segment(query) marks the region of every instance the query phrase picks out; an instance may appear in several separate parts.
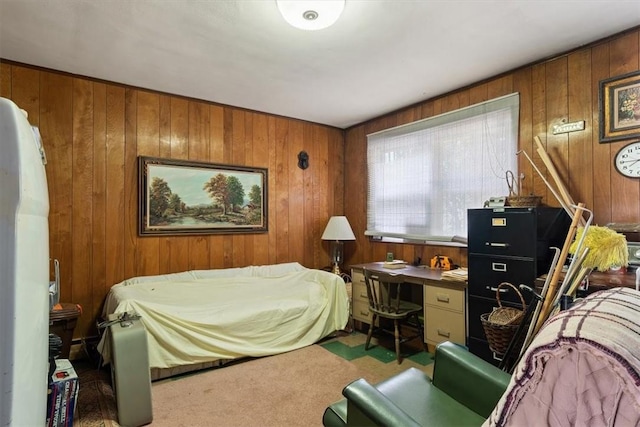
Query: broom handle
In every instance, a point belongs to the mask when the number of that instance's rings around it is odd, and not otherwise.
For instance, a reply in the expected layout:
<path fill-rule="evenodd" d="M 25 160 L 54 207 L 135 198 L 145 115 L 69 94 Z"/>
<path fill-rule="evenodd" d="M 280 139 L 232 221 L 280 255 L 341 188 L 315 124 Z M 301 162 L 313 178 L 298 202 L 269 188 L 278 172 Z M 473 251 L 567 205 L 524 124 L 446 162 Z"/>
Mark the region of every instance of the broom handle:
<path fill-rule="evenodd" d="M 551 278 L 559 257 L 560 253 L 560 249 L 556 247 L 551 247 L 554 251 L 554 256 L 549 269 L 541 294 L 541 300 L 536 299 L 535 302 L 536 307 L 533 315 L 530 321 L 528 329 L 527 334 L 520 352 L 519 358 L 521 358 L 524 352 L 529 345 L 532 339 L 534 330 L 536 326 L 537 320 L 539 317 L 542 303 L 545 298 Z"/>
<path fill-rule="evenodd" d="M 534 336 L 538 331 L 548 316 L 551 310 L 551 305 L 555 298 L 556 289 L 559 278 L 570 247 L 577 230 L 578 223 L 582 215 L 582 208 L 584 207 L 584 203 L 579 203 L 574 213 L 571 225 L 569 229 L 557 264 L 550 282 L 548 292 L 546 293 L 542 308 L 533 333 Z"/>
<path fill-rule="evenodd" d="M 573 216 L 575 212 L 572 207 L 568 206 L 562 198 L 557 193 L 530 157 L 525 150 L 521 150 L 516 153 L 519 154 L 523 153 L 525 157 L 537 173 L 544 183 L 554 196 L 561 206 L 569 216 Z"/>
<path fill-rule="evenodd" d="M 539 137 L 536 135 L 534 138 L 537 147 L 537 151 L 541 158 L 549 173 L 550 173 L 565 204 L 569 206 L 575 205 L 575 203 L 571 197 L 569 193 L 551 159 L 545 149 Z M 584 225 L 584 218 L 580 215 L 580 221 L 581 225 Z"/>

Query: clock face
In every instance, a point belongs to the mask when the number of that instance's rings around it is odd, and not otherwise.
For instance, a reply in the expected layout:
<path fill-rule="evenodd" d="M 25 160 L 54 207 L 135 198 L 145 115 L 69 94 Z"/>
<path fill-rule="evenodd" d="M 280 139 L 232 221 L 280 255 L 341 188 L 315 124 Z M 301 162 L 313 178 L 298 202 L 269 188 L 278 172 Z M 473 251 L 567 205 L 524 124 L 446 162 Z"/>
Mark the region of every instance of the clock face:
<path fill-rule="evenodd" d="M 618 151 L 615 157 L 614 163 L 618 172 L 625 176 L 635 178 L 640 178 L 640 141 L 638 141 L 627 145 Z"/>

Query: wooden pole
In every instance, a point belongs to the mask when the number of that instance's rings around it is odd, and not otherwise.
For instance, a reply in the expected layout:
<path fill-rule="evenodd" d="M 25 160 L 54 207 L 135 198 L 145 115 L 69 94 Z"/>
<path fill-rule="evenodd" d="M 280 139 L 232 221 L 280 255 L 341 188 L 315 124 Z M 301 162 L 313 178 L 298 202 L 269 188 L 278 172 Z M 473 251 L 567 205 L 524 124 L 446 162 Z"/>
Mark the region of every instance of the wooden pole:
<path fill-rule="evenodd" d="M 534 138 L 537 147 L 537 151 L 551 176 L 556 185 L 561 197 L 566 205 L 574 207 L 575 203 L 570 195 L 559 174 L 552 161 L 541 142 L 540 138 L 536 135 Z M 580 217 L 580 224 L 585 226 L 585 221 L 581 214 Z"/>
<path fill-rule="evenodd" d="M 556 191 L 539 169 L 525 150 L 521 150 L 516 154 L 524 154 L 525 158 L 526 158 L 542 180 L 546 186 L 552 193 L 556 199 L 569 216 L 573 216 L 575 211 L 573 207 L 568 205 L 563 199 Z"/>
<path fill-rule="evenodd" d="M 547 292 L 534 330 L 533 337 L 537 333 L 551 311 L 552 303 L 555 299 L 555 295 L 557 288 L 558 281 L 568 254 L 569 250 L 577 231 L 578 224 L 582 215 L 584 203 L 579 203 L 575 212 L 562 249 Z"/>
<path fill-rule="evenodd" d="M 526 337 L 520 352 L 519 358 L 521 358 L 532 339 L 537 320 L 539 317 L 543 302 L 547 293 L 550 281 L 558 261 L 560 253 L 560 249 L 556 247 L 553 247 L 554 252 L 554 256 L 547 275 L 541 294 L 542 299 L 540 300 L 534 297 L 536 306 L 533 316 L 530 320 Z"/>

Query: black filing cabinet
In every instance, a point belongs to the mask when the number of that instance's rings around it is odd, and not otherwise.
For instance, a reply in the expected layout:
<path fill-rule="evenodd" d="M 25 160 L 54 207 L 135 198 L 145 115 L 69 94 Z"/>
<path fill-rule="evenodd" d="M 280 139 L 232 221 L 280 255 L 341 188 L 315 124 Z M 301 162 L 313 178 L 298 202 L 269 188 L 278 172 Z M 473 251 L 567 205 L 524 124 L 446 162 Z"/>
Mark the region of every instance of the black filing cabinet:
<path fill-rule="evenodd" d="M 505 207 L 501 208 L 468 209 L 468 283 L 467 306 L 468 310 L 467 345 L 471 352 L 498 366 L 501 355 L 493 354 L 489 348 L 480 319 L 481 314 L 491 312 L 498 304 L 496 297 L 496 291 L 499 284 L 505 282 L 518 286 L 522 283 L 533 288 L 537 277 L 548 272 L 554 253 L 552 247 L 562 248 L 572 219 L 562 209 L 549 207 Z M 503 306 L 521 308 L 520 298 L 509 286 L 500 289 L 500 300 Z M 525 302 L 529 303 L 530 295 L 524 293 Z"/>

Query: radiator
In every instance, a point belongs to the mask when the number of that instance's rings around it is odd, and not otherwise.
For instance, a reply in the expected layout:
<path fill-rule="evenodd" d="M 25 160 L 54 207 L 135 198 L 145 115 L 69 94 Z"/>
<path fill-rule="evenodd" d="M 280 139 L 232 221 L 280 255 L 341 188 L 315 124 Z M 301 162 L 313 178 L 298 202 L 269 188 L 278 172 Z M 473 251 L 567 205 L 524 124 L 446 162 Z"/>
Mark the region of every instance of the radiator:
<path fill-rule="evenodd" d="M 153 417 L 152 412 L 151 385 L 146 334 L 144 326 L 137 316 L 129 316 L 125 315 L 121 318 L 113 314 L 109 316 L 109 321 L 116 321 L 109 326 L 111 350 L 111 368 L 112 382 L 115 394 L 118 414 L 118 423 L 124 427 L 136 427 L 151 423 Z"/>

